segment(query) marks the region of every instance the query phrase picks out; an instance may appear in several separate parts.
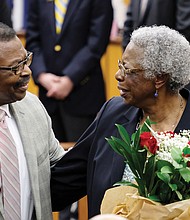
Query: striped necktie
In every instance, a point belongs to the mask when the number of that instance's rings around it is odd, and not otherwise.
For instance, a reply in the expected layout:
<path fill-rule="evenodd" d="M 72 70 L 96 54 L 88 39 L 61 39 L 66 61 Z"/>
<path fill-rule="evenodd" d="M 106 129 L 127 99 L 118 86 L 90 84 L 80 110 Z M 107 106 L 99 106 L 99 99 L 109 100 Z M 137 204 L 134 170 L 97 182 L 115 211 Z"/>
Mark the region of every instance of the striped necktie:
<path fill-rule="evenodd" d="M 63 22 L 64 22 L 64 18 L 67 10 L 68 1 L 70 0 L 55 0 L 55 13 L 56 29 L 56 33 L 59 34 L 60 34 Z"/>
<path fill-rule="evenodd" d="M 6 113 L 2 110 L 0 110 L 0 150 L 1 172 L 1 191 L 3 196 L 4 212 L 4 218 L 7 220 L 20 220 L 21 218 L 21 210 L 20 203 L 21 205 L 20 196 L 20 188 L 19 171 L 18 158 L 15 144 L 11 134 L 6 123 L 5 119 L 5 115 Z"/>

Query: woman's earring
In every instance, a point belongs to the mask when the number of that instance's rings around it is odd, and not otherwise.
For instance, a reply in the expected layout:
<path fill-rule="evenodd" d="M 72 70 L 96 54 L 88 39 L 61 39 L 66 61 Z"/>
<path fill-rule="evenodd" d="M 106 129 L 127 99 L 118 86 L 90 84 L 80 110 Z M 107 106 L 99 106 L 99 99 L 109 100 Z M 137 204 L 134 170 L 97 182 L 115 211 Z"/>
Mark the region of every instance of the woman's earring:
<path fill-rule="evenodd" d="M 154 97 L 157 98 L 158 96 L 158 90 L 156 90 L 154 94 Z"/>

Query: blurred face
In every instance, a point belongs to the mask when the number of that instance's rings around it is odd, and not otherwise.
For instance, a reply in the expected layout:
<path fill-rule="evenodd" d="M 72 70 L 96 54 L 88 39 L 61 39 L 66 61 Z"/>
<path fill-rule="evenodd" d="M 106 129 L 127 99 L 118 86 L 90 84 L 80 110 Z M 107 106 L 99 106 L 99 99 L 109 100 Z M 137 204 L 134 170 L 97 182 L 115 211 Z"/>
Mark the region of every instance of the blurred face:
<path fill-rule="evenodd" d="M 118 82 L 118 88 L 120 91 L 120 95 L 125 99 L 126 103 L 142 108 L 148 104 L 149 104 L 149 101 L 153 99 L 155 90 L 154 81 L 145 79 L 143 75 L 144 75 L 144 71 L 137 61 L 138 60 L 142 58 L 144 53 L 142 48 L 137 47 L 133 42 L 130 42 L 127 47 L 122 57 L 122 60 L 118 63 L 119 69 L 115 76 L 115 77 Z"/>
<path fill-rule="evenodd" d="M 31 71 L 27 65 L 25 65 L 26 61 L 28 57 L 27 52 L 24 48 L 20 40 L 17 37 L 12 40 L 8 42 L 0 42 L 0 105 L 11 103 L 19 100 L 23 99 L 26 94 L 26 90 L 28 89 L 28 84 L 30 79 L 31 73 Z M 8 70 L 5 68 L 13 67 L 16 67 L 14 66 L 19 67 L 17 71 L 13 68 L 13 70 Z M 22 66 L 18 65 L 22 63 Z"/>

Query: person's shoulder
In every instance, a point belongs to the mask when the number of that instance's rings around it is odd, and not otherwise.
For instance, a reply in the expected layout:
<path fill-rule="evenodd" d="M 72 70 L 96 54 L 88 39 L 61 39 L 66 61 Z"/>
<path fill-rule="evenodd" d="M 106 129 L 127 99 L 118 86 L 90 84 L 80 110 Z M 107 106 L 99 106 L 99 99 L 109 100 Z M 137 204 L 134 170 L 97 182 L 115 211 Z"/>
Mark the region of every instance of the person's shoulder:
<path fill-rule="evenodd" d="M 40 102 L 38 96 L 36 96 L 36 95 L 32 93 L 27 91 L 26 94 L 26 95 L 23 99 L 22 101 L 24 102 L 27 101 L 34 101 L 32 102 L 36 101 L 34 102 Z"/>
<path fill-rule="evenodd" d="M 114 115 L 121 114 L 127 111 L 131 106 L 127 104 L 123 98 L 119 96 L 115 96 L 117 97 L 114 97 L 108 100 L 104 105 L 102 109 L 102 113 L 108 115 Z"/>
<path fill-rule="evenodd" d="M 116 108 L 122 107 L 126 108 L 130 106 L 124 102 L 126 101 L 121 97 L 119 96 L 114 96 L 116 97 L 113 97 L 106 102 L 107 106 L 110 106 Z"/>
<path fill-rule="evenodd" d="M 28 91 L 26 93 L 26 97 L 34 98 L 38 98 L 36 95 Z"/>
<path fill-rule="evenodd" d="M 41 105 L 41 103 L 38 97 L 35 95 L 27 91 L 25 96 L 22 100 L 14 102 L 14 103 L 11 104 L 14 106 L 23 108 L 22 107 L 32 108 L 31 107 L 37 108 L 36 107 L 40 105 Z"/>

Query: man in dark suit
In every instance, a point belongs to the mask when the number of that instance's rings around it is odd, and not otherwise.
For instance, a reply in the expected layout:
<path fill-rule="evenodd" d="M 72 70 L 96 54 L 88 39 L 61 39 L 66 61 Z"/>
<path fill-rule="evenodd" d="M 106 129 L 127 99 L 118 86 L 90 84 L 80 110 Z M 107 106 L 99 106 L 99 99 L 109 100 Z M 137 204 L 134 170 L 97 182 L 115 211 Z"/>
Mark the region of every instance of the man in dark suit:
<path fill-rule="evenodd" d="M 165 25 L 173 29 L 177 30 L 186 37 L 186 38 L 190 43 L 190 1 L 184 0 L 177 0 L 179 1 L 173 0 L 131 0 L 128 7 L 126 20 L 124 24 L 122 46 L 124 50 L 129 42 L 132 31 L 136 29 L 141 26 L 161 25 Z M 187 88 L 190 89 L 190 85 L 188 83 Z"/>
<path fill-rule="evenodd" d="M 190 40 L 190 1 L 182 0 L 177 1 L 171 0 L 131 0 L 131 1 L 128 7 L 126 20 L 124 24 L 124 30 L 122 46 L 125 48 L 129 42 L 130 36 L 133 30 L 141 26 L 148 26 L 156 24 L 157 25 L 165 25 L 169 27 L 179 31 L 181 33 L 186 37 L 189 42 Z"/>
<path fill-rule="evenodd" d="M 6 24 L 11 27 L 12 27 L 11 12 L 10 8 L 8 7 L 7 0 L 1 0 L 0 9 L 0 22 L 2 22 Z"/>
<path fill-rule="evenodd" d="M 39 97 L 45 106 L 53 121 L 53 127 L 55 134 L 59 141 L 76 141 L 81 134 L 92 121 L 102 105 L 105 101 L 105 91 L 103 77 L 100 62 L 100 60 L 105 51 L 109 41 L 110 32 L 112 24 L 113 11 L 111 3 L 111 0 L 83 0 L 79 1 L 71 0 L 68 3 L 67 9 L 61 31 L 58 35 L 56 32 L 55 21 L 55 1 L 51 0 L 42 1 L 40 0 L 29 0 L 27 28 L 26 33 L 26 48 L 34 54 L 33 62 L 31 66 L 34 80 L 39 87 Z"/>

